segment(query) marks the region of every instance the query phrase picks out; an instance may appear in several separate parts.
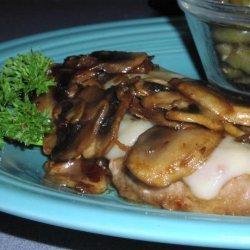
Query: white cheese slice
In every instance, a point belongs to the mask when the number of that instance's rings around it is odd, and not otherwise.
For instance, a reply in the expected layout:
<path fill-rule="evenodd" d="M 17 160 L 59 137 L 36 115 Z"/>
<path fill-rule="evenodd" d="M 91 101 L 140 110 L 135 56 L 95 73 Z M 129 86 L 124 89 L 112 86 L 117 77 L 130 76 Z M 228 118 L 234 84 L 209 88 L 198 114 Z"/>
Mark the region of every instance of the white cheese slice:
<path fill-rule="evenodd" d="M 129 147 L 133 146 L 139 136 L 148 129 L 152 127 L 153 125 L 154 124 L 149 121 L 140 119 L 138 119 L 130 115 L 126 114 L 123 119 L 120 125 L 120 127 L 118 133 L 118 141 L 124 145 L 128 147 Z M 116 145 L 114 145 L 106 155 L 107 158 L 111 160 L 112 159 L 118 158 L 123 156 L 127 153 L 121 149 Z"/>
<path fill-rule="evenodd" d="M 239 143 L 234 141 L 232 137 L 227 136 L 212 153 L 206 163 L 198 170 L 189 176 L 184 178 L 184 182 L 188 185 L 195 196 L 199 198 L 207 200 L 212 199 L 216 197 L 223 186 L 230 180 L 235 177 L 245 174 L 250 174 L 250 146 L 246 144 Z"/>

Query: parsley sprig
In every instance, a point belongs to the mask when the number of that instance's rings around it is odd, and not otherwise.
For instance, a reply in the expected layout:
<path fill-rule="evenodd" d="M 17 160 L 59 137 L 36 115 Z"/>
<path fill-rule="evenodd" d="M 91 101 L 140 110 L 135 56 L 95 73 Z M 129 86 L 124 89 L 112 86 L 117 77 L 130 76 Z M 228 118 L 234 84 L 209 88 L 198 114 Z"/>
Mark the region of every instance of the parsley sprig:
<path fill-rule="evenodd" d="M 39 112 L 31 100 L 31 96 L 38 96 L 47 92 L 49 87 L 56 84 L 55 83 L 54 79 L 48 76 L 49 67 L 54 63 L 50 58 L 45 57 L 42 53 L 36 53 L 32 51 L 25 54 L 19 54 L 15 57 L 12 57 L 7 60 L 0 72 L 0 149 L 4 144 L 4 139 L 9 138 L 13 139 L 27 146 L 31 144 L 36 144 L 43 140 L 44 134 L 48 133 L 52 128 L 52 123 L 48 112 Z"/>

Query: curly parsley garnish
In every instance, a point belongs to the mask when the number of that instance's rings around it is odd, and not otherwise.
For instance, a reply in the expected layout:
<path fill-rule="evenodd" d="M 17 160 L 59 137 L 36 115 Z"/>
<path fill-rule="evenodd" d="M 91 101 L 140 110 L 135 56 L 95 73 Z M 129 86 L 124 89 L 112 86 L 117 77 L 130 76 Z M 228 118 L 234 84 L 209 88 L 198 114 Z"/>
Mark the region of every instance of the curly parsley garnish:
<path fill-rule="evenodd" d="M 44 56 L 40 53 L 35 53 L 32 51 L 25 54 L 18 54 L 16 57 L 12 57 L 7 60 L 0 72 L 0 149 L 4 144 L 4 139 L 9 138 L 13 139 L 27 146 L 33 144 L 35 144 L 42 140 L 45 134 L 52 130 L 52 122 L 49 116 L 48 112 L 39 112 L 31 100 L 31 96 L 38 96 L 47 92 L 49 87 L 56 84 L 55 83 L 54 79 L 48 76 L 48 72 L 53 62 L 51 59 Z"/>

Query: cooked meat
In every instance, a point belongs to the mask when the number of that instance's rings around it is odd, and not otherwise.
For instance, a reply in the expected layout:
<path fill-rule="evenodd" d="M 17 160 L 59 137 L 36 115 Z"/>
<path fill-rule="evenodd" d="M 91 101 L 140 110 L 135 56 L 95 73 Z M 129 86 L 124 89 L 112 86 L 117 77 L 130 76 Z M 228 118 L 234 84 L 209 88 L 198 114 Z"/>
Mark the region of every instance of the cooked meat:
<path fill-rule="evenodd" d="M 119 158 L 110 162 L 110 168 L 112 176 L 112 180 L 120 195 L 128 200 L 140 203 L 144 203 L 148 204 L 169 210 L 191 212 L 215 214 L 232 215 L 250 215 L 250 201 L 249 197 L 250 189 L 250 175 L 242 175 L 233 179 L 226 183 L 215 198 L 208 200 L 200 199 L 195 196 L 194 195 L 186 184 L 181 180 L 162 188 L 151 187 L 141 182 L 128 172 L 123 158 Z"/>

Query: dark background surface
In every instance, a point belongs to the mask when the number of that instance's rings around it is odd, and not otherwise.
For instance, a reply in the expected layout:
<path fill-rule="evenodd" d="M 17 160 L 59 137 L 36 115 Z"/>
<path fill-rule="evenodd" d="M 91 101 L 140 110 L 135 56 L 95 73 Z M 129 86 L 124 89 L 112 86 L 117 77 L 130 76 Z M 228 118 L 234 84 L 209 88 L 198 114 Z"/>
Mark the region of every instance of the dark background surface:
<path fill-rule="evenodd" d="M 0 0 L 0 42 L 11 39 L 32 34 L 58 29 L 96 23 L 106 22 L 120 20 L 136 19 L 154 17 L 165 15 L 180 15 L 181 12 L 177 6 L 176 0 L 105 0 L 107 1 L 101 0 Z"/>
<path fill-rule="evenodd" d="M 104 1 L 98 0 L 0 0 L 0 42 L 2 42 L 24 36 L 58 29 L 111 21 L 146 18 L 151 18 L 159 16 L 174 16 L 183 14 L 178 8 L 175 0 L 109 0 Z M 99 235 L 62 228 L 32 221 L 10 215 L 4 213 L 0 213 L 0 249 L 43 249 L 64 249 L 103 250 L 114 249 L 125 250 L 151 249 L 155 250 L 176 249 L 201 249 L 199 248 L 178 246 L 147 242 L 117 238 Z M 203 250 L 209 248 L 202 248 Z"/>

